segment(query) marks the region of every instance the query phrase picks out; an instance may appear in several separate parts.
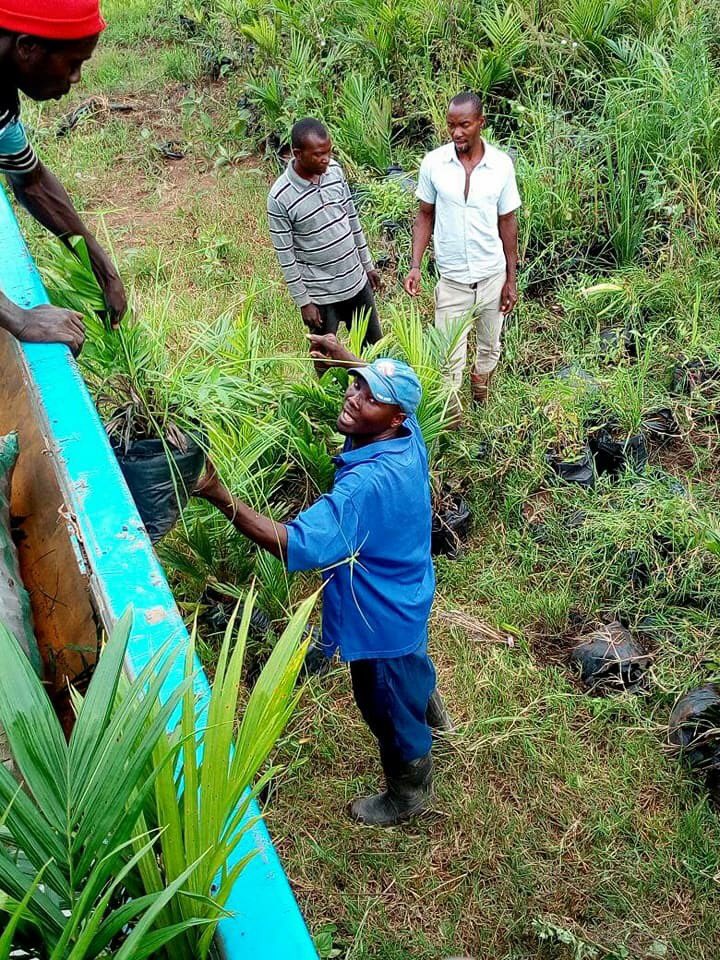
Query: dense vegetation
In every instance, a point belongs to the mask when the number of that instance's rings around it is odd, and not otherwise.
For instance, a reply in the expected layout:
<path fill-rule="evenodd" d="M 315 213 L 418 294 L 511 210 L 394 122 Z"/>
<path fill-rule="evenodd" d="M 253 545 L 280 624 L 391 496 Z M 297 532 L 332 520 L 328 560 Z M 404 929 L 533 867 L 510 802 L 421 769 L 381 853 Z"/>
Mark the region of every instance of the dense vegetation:
<path fill-rule="evenodd" d="M 396 281 L 407 263 L 413 199 L 402 176 L 384 174 L 396 162 L 412 177 L 424 150 L 443 140 L 445 102 L 467 86 L 485 94 L 491 141 L 514 151 L 522 196 L 520 304 L 507 326 L 502 367 L 488 409 L 471 413 L 460 436 L 433 435 L 435 488 L 460 492 L 472 503 L 473 533 L 459 561 L 438 560 L 439 594 L 430 640 L 460 732 L 439 750 L 437 815 L 378 838 L 345 823 L 343 804 L 377 775 L 372 746 L 353 711 L 343 670 L 314 684 L 280 753 L 289 770 L 270 793 L 268 813 L 303 907 L 327 956 L 394 960 L 466 953 L 479 957 L 713 957 L 720 930 L 717 907 L 720 833 L 713 808 L 663 749 L 668 712 L 680 691 L 718 676 L 720 627 L 719 446 L 720 285 L 718 12 L 712 2 L 563 0 L 500 5 L 462 0 L 332 0 L 324 5 L 234 0 L 189 4 L 110 4 L 111 28 L 74 104 L 28 113 L 40 149 L 90 209 L 101 210 L 134 295 L 138 324 L 109 359 L 99 333 L 84 360 L 91 380 L 109 365 L 122 380 L 130 357 L 139 376 L 171 402 L 189 396 L 190 419 L 207 410 L 214 453 L 232 489 L 282 519 L 310 500 L 332 480 L 333 419 L 342 384 L 312 379 L 300 330 L 266 237 L 263 200 L 293 119 L 308 112 L 324 117 L 357 187 L 361 212 L 386 279 L 381 316 L 392 333 L 387 347 L 423 361 L 424 375 L 435 383 L 443 348 L 417 333 L 431 314 L 429 275 L 418 314 L 413 314 Z M 256 575 L 263 609 L 277 623 L 312 584 L 304 577 L 290 584 L 279 565 L 257 554 L 203 505 L 193 503 L 176 533 L 159 547 L 187 613 L 202 605 L 208 663 L 216 656 L 209 619 Z M 566 653 L 576 635 L 613 618 L 625 622 L 656 659 L 648 696 L 589 700 L 567 674 Z M 598 477 L 592 490 L 556 483 L 547 456 L 575 457 L 603 428 L 618 442 L 642 435 L 650 448 L 648 465 Z M 91 93 L 100 97 L 66 138 L 57 139 L 58 117 Z M 165 160 L 170 140 L 185 159 Z"/>

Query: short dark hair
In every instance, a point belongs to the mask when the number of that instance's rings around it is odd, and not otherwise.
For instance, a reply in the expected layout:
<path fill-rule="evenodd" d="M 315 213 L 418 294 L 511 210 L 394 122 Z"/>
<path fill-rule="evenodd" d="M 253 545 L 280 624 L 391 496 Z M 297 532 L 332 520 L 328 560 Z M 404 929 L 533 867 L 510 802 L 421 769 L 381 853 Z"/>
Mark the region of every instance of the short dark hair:
<path fill-rule="evenodd" d="M 479 95 L 471 91 L 463 91 L 454 96 L 449 103 L 449 108 L 453 106 L 471 105 L 474 109 L 478 117 L 483 116 L 484 109 L 482 100 Z"/>
<path fill-rule="evenodd" d="M 314 118 L 308 117 L 296 122 L 293 126 L 291 132 L 291 142 L 293 149 L 301 149 L 309 137 L 313 136 L 319 139 L 328 139 L 328 133 L 327 128 L 318 120 Z"/>

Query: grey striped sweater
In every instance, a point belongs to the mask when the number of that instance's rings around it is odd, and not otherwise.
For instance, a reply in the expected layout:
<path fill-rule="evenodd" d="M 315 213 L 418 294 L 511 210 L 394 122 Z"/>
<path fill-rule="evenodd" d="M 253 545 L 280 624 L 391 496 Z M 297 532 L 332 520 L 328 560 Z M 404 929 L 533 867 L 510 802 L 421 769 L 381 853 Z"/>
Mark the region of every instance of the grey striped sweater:
<path fill-rule="evenodd" d="M 333 160 L 317 184 L 298 177 L 291 162 L 273 185 L 268 196 L 267 207 L 270 235 L 291 296 L 299 308 L 310 303 L 322 304 L 340 302 L 357 295 L 367 282 L 367 271 L 374 269 L 365 238 L 341 166 Z"/>

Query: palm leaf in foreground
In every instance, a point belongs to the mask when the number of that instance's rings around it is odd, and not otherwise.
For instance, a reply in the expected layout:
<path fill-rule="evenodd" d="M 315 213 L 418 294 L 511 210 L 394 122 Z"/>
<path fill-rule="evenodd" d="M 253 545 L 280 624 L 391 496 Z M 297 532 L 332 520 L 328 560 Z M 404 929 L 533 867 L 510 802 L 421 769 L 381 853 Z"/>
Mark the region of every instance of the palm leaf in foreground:
<path fill-rule="evenodd" d="M 156 767 L 149 762 L 174 709 L 191 680 L 180 685 L 162 706 L 158 706 L 160 689 L 174 660 L 168 648 L 160 651 L 134 681 L 121 687 L 119 682 L 133 618 L 129 611 L 113 630 L 79 713 L 71 741 L 67 744 L 46 693 L 13 635 L 0 623 L 0 717 L 17 767 L 27 788 L 20 791 L 14 778 L 0 766 L 0 806 L 5 809 L 4 842 L 0 847 L 0 890 L 10 902 L 23 904 L 21 913 L 14 905 L 13 923 L 17 926 L 20 917 L 36 927 L 46 955 L 53 960 L 89 960 L 99 955 L 121 929 L 142 956 L 151 921 L 182 884 L 169 884 L 141 903 L 135 902 L 132 913 L 116 905 L 123 879 L 135 868 L 131 847 L 138 842 L 147 854 L 156 843 L 156 837 L 136 839 L 139 810 L 159 771 L 175 757 L 175 750 L 167 746 Z M 197 919 L 183 919 L 183 927 L 172 932 L 174 938 Z M 182 872 L 183 883 L 197 866 L 195 861 Z M 153 930 L 153 943 L 162 931 Z M 36 881 L 42 871 L 42 885 Z"/>
<path fill-rule="evenodd" d="M 212 689 L 207 703 L 199 703 L 186 682 L 179 727 L 168 739 L 167 747 L 157 746 L 160 754 L 181 742 L 182 760 L 174 777 L 167 764 L 155 783 L 157 825 L 164 828 L 160 841 L 163 853 L 161 861 L 150 855 L 143 858 L 143 880 L 147 893 L 175 884 L 184 875 L 180 896 L 166 902 L 162 922 L 172 925 L 194 918 L 206 918 L 207 929 L 189 930 L 172 946 L 175 956 L 189 960 L 207 956 L 214 932 L 235 880 L 254 852 L 240 856 L 238 847 L 253 821 L 247 819 L 248 806 L 263 782 L 252 785 L 290 717 L 300 695 L 295 687 L 308 645 L 302 635 L 318 595 L 311 596 L 299 606 L 275 646 L 250 695 L 237 734 L 235 728 L 243 662 L 255 593 L 251 588 L 236 630 L 237 609 L 227 628 L 218 659 Z M 186 681 L 192 679 L 196 668 L 193 636 L 185 662 Z M 192 874 L 181 873 L 186 864 L 208 852 Z"/>

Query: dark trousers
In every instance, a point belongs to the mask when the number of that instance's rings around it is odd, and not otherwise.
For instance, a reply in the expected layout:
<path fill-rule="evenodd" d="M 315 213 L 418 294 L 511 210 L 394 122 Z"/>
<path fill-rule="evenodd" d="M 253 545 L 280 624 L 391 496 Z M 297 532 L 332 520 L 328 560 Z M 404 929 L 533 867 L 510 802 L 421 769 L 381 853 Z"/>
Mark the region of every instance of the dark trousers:
<path fill-rule="evenodd" d="M 426 720 L 426 712 L 429 699 L 435 687 L 436 676 L 434 667 L 424 645 L 416 652 L 398 658 L 357 660 L 349 663 L 355 700 L 365 721 L 378 741 L 383 765 L 386 769 L 398 763 L 408 763 L 427 755 L 431 748 L 431 732 Z"/>
<path fill-rule="evenodd" d="M 360 314 L 369 313 L 369 321 L 364 344 L 371 344 L 377 342 L 382 336 L 381 328 L 371 285 L 369 280 L 363 289 L 352 298 L 335 303 L 317 304 L 322 321 L 322 327 L 319 332 L 323 334 L 337 333 L 340 323 L 344 323 L 349 330 Z"/>

